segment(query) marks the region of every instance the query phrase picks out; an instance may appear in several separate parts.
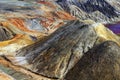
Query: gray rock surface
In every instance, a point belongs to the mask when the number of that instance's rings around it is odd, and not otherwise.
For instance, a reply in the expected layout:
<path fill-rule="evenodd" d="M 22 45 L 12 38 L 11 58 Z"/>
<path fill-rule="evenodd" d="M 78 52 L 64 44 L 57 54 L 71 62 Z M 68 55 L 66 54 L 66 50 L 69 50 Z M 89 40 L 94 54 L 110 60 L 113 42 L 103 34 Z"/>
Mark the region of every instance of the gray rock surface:
<path fill-rule="evenodd" d="M 120 38 L 111 31 L 101 24 L 101 22 L 108 23 L 116 22 L 120 21 L 120 0 L 58 0 L 60 1 L 54 0 L 35 0 L 35 1 L 41 1 L 43 2 L 33 2 L 34 0 L 5 0 L 6 1 L 0 1 L 0 23 L 2 27 L 0 27 L 0 53 L 2 53 L 0 57 L 0 80 L 15 80 L 13 79 L 20 80 L 65 80 L 63 79 L 70 80 L 120 80 Z M 56 2 L 64 1 L 60 3 L 61 7 L 53 1 L 58 1 Z M 40 32 L 40 40 L 37 39 L 38 35 L 39 34 L 35 32 Z M 64 10 L 68 12 L 73 15 L 73 16 L 70 16 L 68 13 L 64 12 Z M 55 26 L 57 31 L 52 30 Z M 70 21 L 77 19 L 81 21 Z M 66 25 L 62 27 L 63 23 L 67 24 Z M 45 2 L 43 1 L 51 1 L 53 2 Z M 14 38 L 14 33 L 17 34 Z M 37 42 L 31 42 L 39 40 Z M 77 18 L 72 17 L 75 16 Z M 43 38 L 43 34 L 45 34 Z M 6 53 L 2 52 L 6 51 Z M 27 47 L 23 46 L 26 45 Z"/>
<path fill-rule="evenodd" d="M 96 45 L 100 44 L 100 43 L 105 41 L 108 40 L 112 40 L 119 44 L 119 38 L 109 30 L 106 28 L 101 24 L 97 24 L 91 25 L 92 24 L 87 24 L 77 21 L 73 21 L 68 24 L 64 26 L 59 29 L 54 33 L 48 37 L 49 38 L 41 42 L 40 41 L 34 44 L 24 48 L 18 51 L 17 54 L 18 58 L 20 56 L 26 57 L 25 58 L 30 66 L 30 67 L 25 66 L 32 71 L 38 73 L 47 77 L 54 78 L 63 78 L 70 69 L 79 61 L 82 56 L 83 55 L 92 48 Z"/>
<path fill-rule="evenodd" d="M 93 26 L 88 26 L 78 21 L 71 24 L 66 24 L 69 26 L 64 26 L 64 27 L 58 30 L 52 35 L 51 35 L 49 39 L 44 42 L 35 44 L 22 49 L 19 51 L 18 52 L 18 56 L 20 56 L 21 55 L 26 57 L 27 59 L 27 60 L 32 67 L 30 69 L 33 71 L 48 77 L 57 78 L 61 78 L 66 74 L 68 70 L 72 68 L 76 62 L 80 59 L 83 54 L 84 53 L 88 51 L 89 49 L 93 47 L 97 39 L 97 34 L 95 32 L 94 28 L 91 27 Z"/>
<path fill-rule="evenodd" d="M 13 38 L 14 34 L 13 36 L 12 32 L 7 29 L 8 28 L 2 27 L 0 25 L 0 41 L 8 40 L 12 38 Z"/>
<path fill-rule="evenodd" d="M 40 75 L 36 74 L 32 72 L 31 71 L 19 66 L 15 65 L 14 65 L 6 58 L 4 57 L 6 56 L 0 56 L 0 80 L 52 80 L 54 79 L 50 79 Z"/>
<path fill-rule="evenodd" d="M 28 70 L 33 73 L 38 74 L 50 79 L 63 79 L 75 65 L 80 60 L 81 60 L 86 53 L 97 45 L 100 44 L 105 41 L 111 40 L 115 42 L 119 45 L 120 45 L 119 41 L 119 37 L 112 32 L 103 25 L 99 23 L 91 24 L 86 24 L 82 22 L 78 21 L 72 21 L 60 28 L 52 34 L 44 39 L 37 42 L 33 44 L 23 48 L 18 51 L 17 51 L 15 56 L 5 56 L 12 64 L 21 66 L 23 68 L 26 70 Z M 98 50 L 99 52 L 99 49 Z"/>
<path fill-rule="evenodd" d="M 120 1 L 116 0 L 58 0 L 58 2 L 64 10 L 65 10 L 70 13 L 74 16 L 78 17 L 79 19 L 84 20 L 90 19 L 95 21 L 97 22 L 108 23 L 112 22 L 116 22 L 120 21 Z"/>
<path fill-rule="evenodd" d="M 93 48 L 91 49 L 93 50 L 88 51 L 80 60 L 74 67 L 74 68 L 69 71 L 65 78 L 65 80 L 120 80 L 120 48 L 115 42 L 109 41 L 105 41 L 107 42 L 102 43 L 99 45 Z"/>

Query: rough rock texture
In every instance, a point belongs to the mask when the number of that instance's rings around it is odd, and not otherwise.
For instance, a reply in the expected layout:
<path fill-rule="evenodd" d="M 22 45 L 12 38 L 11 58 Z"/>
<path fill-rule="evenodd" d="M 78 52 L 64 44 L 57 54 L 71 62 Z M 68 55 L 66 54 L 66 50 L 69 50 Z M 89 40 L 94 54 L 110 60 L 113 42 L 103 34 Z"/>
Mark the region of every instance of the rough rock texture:
<path fill-rule="evenodd" d="M 105 40 L 110 40 L 114 41 L 120 45 L 119 41 L 119 37 L 114 34 L 109 30 L 106 28 L 101 24 L 88 25 L 78 21 L 73 22 L 75 23 L 71 22 L 65 26 L 59 29 L 54 33 L 46 40 L 41 43 L 40 42 L 29 46 L 22 49 L 17 52 L 17 55 L 18 57 L 21 56 L 25 57 L 27 61 L 30 66 L 23 66 L 26 67 L 34 72 L 41 74 L 48 77 L 55 78 L 62 78 L 65 76 L 69 69 L 71 69 L 80 59 L 84 53 L 85 53 L 94 46 L 101 43 L 102 42 L 107 41 Z M 71 23 L 73 24 L 70 24 Z"/>
<path fill-rule="evenodd" d="M 0 26 L 0 41 L 3 41 L 8 40 L 14 37 L 15 36 L 11 33 L 13 32 L 11 32 L 6 28 Z"/>
<path fill-rule="evenodd" d="M 90 54 L 86 52 L 90 52 L 96 51 L 95 57 L 94 59 L 96 63 L 96 59 L 101 59 L 107 63 L 109 63 L 109 59 L 107 62 L 102 55 L 109 55 L 105 53 L 110 50 L 112 54 L 117 48 L 115 50 L 109 49 L 106 46 L 118 44 L 120 47 L 120 38 L 111 31 L 104 26 L 101 22 L 110 23 L 120 21 L 119 14 L 120 16 L 119 10 L 120 12 L 119 3 L 120 1 L 116 0 L 80 0 L 59 0 L 61 1 L 53 0 L 0 0 L 0 56 L 0 80 L 8 80 L 12 79 L 19 80 L 54 80 L 65 79 L 69 80 L 72 70 L 76 67 L 76 63 L 78 63 L 85 58 L 83 57 Z M 112 66 L 100 65 L 101 63 L 91 64 L 92 65 L 98 65 L 108 67 L 108 69 L 104 70 L 104 73 L 107 73 L 107 71 L 115 70 L 113 79 L 118 78 L 117 70 L 119 74 L 119 67 L 114 66 L 118 70 L 110 69 L 114 67 Z M 89 71 L 91 67 L 90 66 L 87 70 L 84 67 L 83 70 L 87 76 L 85 79 L 89 79 Z M 118 58 L 116 58 L 116 53 L 115 53 L 110 61 L 112 60 L 114 61 L 113 65 L 117 62 Z M 113 41 L 117 44 L 112 43 L 102 43 L 109 40 Z M 107 77 L 103 78 L 104 76 L 100 73 L 101 77 L 100 79 L 108 79 L 112 77 Z M 103 70 L 94 68 L 95 72 L 101 72 Z M 78 78 L 71 77 L 72 80 L 76 80 L 80 77 L 78 73 Z M 104 49 L 103 53 L 99 57 L 99 52 Z M 104 44 L 103 48 L 99 49 L 100 48 L 99 44 L 103 45 Z M 91 73 L 91 80 L 94 79 Z M 62 1 L 64 1 L 65 5 L 60 2 Z M 61 6 L 61 7 L 57 4 L 59 2 Z M 99 75 L 95 74 L 96 78 Z M 85 66 L 88 65 L 86 62 Z M 64 11 L 70 12 L 68 13 Z M 107 74 L 104 75 L 107 76 Z M 117 28 L 112 28 L 115 29 Z M 84 73 L 83 76 L 84 78 Z M 96 80 L 99 78 L 95 79 Z"/>
<path fill-rule="evenodd" d="M 1 68 L 0 75 L 0 80 L 52 80 L 54 79 L 50 79 L 40 75 L 33 73 L 30 71 L 19 66 L 14 65 L 6 58 L 4 57 L 6 56 L 1 56 L 0 59 L 0 70 Z"/>
<path fill-rule="evenodd" d="M 18 53 L 18 55 L 22 54 L 23 55 L 26 57 L 29 63 L 32 67 L 31 68 L 32 71 L 36 72 L 45 76 L 56 78 L 60 78 L 64 76 L 69 69 L 70 68 L 78 61 L 83 54 L 84 52 L 88 51 L 89 48 L 93 47 L 94 44 L 97 38 L 97 36 L 93 28 L 79 23 L 80 22 L 75 22 L 75 24 L 72 24 L 63 28 L 64 29 L 57 30 L 53 35 L 52 34 L 48 40 L 40 44 L 38 43 L 34 45 L 27 48 L 22 49 L 21 52 Z M 84 34 L 84 38 L 83 36 Z"/>
<path fill-rule="evenodd" d="M 119 41 L 119 37 L 113 33 L 113 32 L 106 28 L 102 24 L 98 23 L 94 24 L 86 24 L 82 22 L 77 21 L 73 21 L 59 29 L 51 35 L 45 40 L 41 42 L 42 41 L 36 42 L 36 43 L 22 49 L 20 49 L 17 53 L 16 51 L 17 55 L 15 54 L 12 56 L 6 55 L 4 58 L 6 59 L 1 59 L 1 64 L 3 65 L 7 65 L 7 64 L 12 62 L 12 64 L 16 65 L 15 68 L 18 65 L 23 67 L 20 67 L 22 70 L 21 70 L 17 73 L 21 72 L 21 74 L 24 74 L 24 70 L 30 70 L 30 72 L 27 71 L 27 73 L 36 72 L 33 74 L 29 74 L 30 76 L 33 75 L 33 78 L 30 79 L 34 80 L 34 74 L 35 75 L 38 73 L 40 77 L 40 80 L 45 79 L 47 78 L 44 78 L 47 77 L 49 79 L 61 79 L 65 77 L 65 76 L 71 68 L 73 68 L 76 63 L 80 60 L 81 60 L 81 57 L 85 55 L 86 51 L 87 52 L 95 46 L 107 40 L 111 40 L 115 42 L 119 45 L 120 45 Z M 2 62 L 6 60 L 8 60 L 8 63 L 5 64 Z M 21 79 L 26 77 L 27 75 L 24 77 L 20 77 Z M 43 74 L 45 77 L 41 76 Z M 26 78 L 29 80 L 29 77 Z M 35 80 L 37 80 L 37 78 L 35 78 Z M 14 70 L 13 68 L 12 72 Z M 13 74 L 12 76 L 14 77 Z M 23 68 L 24 67 L 26 68 Z"/>
<path fill-rule="evenodd" d="M 13 78 L 2 71 L 0 69 L 0 80 L 15 80 Z"/>
<path fill-rule="evenodd" d="M 101 22 L 105 23 L 116 22 L 120 21 L 120 4 L 119 6 L 120 2 L 119 1 L 111 0 L 58 0 L 57 2 L 61 5 L 63 9 L 70 13 L 74 16 L 78 17 L 78 18 L 83 20 L 90 19 L 91 19 L 97 22 Z"/>
<path fill-rule="evenodd" d="M 42 1 L 38 2 L 29 2 L 14 0 L 3 0 L 5 1 L 0 1 L 0 26 L 1 24 L 0 31 L 1 29 L 0 34 L 0 54 L 10 55 L 14 55 L 15 51 L 16 51 L 24 47 L 32 44 L 39 40 L 43 39 L 47 36 L 54 32 L 57 29 L 68 22 L 69 21 L 76 19 L 68 13 L 63 10 L 59 7 L 60 6 L 54 3 L 56 2 L 46 2 Z M 11 37 L 11 33 L 10 32 L 12 32 L 13 35 L 14 33 L 14 37 Z M 5 31 L 6 30 L 7 31 L 5 34 Z M 7 30 L 11 30 L 9 31 Z"/>
<path fill-rule="evenodd" d="M 114 42 L 110 41 L 107 41 L 101 44 L 96 47 L 92 48 L 93 49 L 84 54 L 82 58 L 79 61 L 74 67 L 74 68 L 70 70 L 67 74 L 65 78 L 67 80 L 120 80 L 120 46 L 118 45 Z"/>

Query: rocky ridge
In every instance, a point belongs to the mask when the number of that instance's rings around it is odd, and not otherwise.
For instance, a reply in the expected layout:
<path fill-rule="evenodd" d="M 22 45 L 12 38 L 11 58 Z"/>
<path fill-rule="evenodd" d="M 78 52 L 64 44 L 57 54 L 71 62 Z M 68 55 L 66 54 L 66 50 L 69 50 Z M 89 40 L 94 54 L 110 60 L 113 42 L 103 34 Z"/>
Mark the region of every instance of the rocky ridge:
<path fill-rule="evenodd" d="M 120 65 L 119 60 L 120 40 L 119 36 L 115 34 L 109 29 L 105 27 L 102 23 L 111 23 L 120 21 L 119 18 L 119 0 L 64 0 L 57 0 L 53 1 L 49 0 L 44 1 L 40 0 L 35 1 L 23 0 L 6 0 L 4 1 L 0 1 L 0 36 L 0 51 L 0 80 L 58 80 L 80 80 L 78 79 L 85 80 L 109 80 L 113 79 L 118 80 L 120 79 Z"/>
<path fill-rule="evenodd" d="M 60 0 L 62 1 L 58 0 L 58 2 L 64 10 L 65 10 L 70 13 L 74 16 L 78 17 L 78 18 L 83 20 L 90 19 L 91 19 L 97 22 L 108 23 L 112 22 L 116 22 L 120 21 L 119 18 L 120 20 L 120 7 L 119 9 L 120 4 L 119 6 L 120 2 L 119 1 L 109 0 Z"/>
<path fill-rule="evenodd" d="M 27 68 L 34 72 L 44 76 L 52 78 L 59 79 L 63 78 L 68 72 L 82 57 L 82 56 L 96 45 L 100 44 L 105 41 L 110 40 L 115 42 L 119 45 L 120 45 L 119 41 L 119 37 L 116 35 L 111 31 L 104 27 L 104 25 L 100 24 L 95 24 L 90 26 L 90 23 L 88 27 L 88 25 L 78 21 L 77 21 L 72 24 L 67 24 L 67 26 L 61 27 L 63 28 L 57 30 L 53 35 L 49 36 L 49 38 L 43 42 L 41 43 L 37 43 L 29 46 L 22 49 L 17 52 L 17 57 L 25 57 L 25 59 L 17 64 Z M 20 65 L 22 64 L 18 64 L 24 61 L 27 61 L 27 63 Z M 11 60 L 14 64 L 16 60 L 16 59 L 12 60 Z M 27 64 L 27 66 L 23 66 L 26 64 Z M 12 58 L 7 57 L 10 59 Z M 70 23 L 72 23 L 71 21 Z"/>

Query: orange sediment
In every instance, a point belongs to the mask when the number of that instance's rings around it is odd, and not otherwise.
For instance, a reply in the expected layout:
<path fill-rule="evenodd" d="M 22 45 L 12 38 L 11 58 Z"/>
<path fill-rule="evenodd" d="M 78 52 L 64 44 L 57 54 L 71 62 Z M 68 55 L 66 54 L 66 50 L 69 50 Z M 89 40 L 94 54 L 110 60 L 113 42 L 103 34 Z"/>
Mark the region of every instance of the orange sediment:
<path fill-rule="evenodd" d="M 17 35 L 13 38 L 13 39 L 0 42 L 0 46 L 5 46 L 13 42 L 14 42 L 23 36 L 24 35 L 19 35 L 21 34 Z"/>
<path fill-rule="evenodd" d="M 24 21 L 22 19 L 16 18 L 12 18 L 8 19 L 9 21 L 20 29 L 24 31 L 29 31 L 25 26 Z"/>
<path fill-rule="evenodd" d="M 26 44 L 27 45 L 34 43 L 30 38 L 26 35 L 17 34 L 13 39 L 0 42 L 0 47 L 6 46 L 10 44 L 16 43 L 22 45 L 21 42 L 22 41 L 27 41 Z"/>
<path fill-rule="evenodd" d="M 76 18 L 72 16 L 68 13 L 64 11 L 58 11 L 56 12 L 55 12 L 60 19 L 67 20 L 75 20 Z"/>
<path fill-rule="evenodd" d="M 56 8 L 57 7 L 50 2 L 44 1 L 39 1 L 38 3 L 46 5 L 52 8 Z"/>

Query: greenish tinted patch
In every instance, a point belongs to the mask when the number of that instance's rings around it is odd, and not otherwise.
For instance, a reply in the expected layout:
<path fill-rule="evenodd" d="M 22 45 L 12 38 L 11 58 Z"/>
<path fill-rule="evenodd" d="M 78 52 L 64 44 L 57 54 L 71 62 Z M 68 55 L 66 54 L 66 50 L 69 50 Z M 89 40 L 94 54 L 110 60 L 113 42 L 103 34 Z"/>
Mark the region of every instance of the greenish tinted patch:
<path fill-rule="evenodd" d="M 32 77 L 26 75 L 22 73 L 16 71 L 11 68 L 6 67 L 0 64 L 0 69 L 6 73 L 11 76 L 17 80 L 33 80 Z"/>

